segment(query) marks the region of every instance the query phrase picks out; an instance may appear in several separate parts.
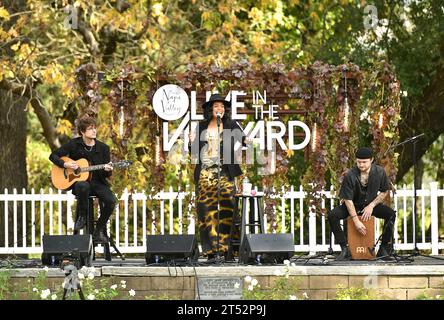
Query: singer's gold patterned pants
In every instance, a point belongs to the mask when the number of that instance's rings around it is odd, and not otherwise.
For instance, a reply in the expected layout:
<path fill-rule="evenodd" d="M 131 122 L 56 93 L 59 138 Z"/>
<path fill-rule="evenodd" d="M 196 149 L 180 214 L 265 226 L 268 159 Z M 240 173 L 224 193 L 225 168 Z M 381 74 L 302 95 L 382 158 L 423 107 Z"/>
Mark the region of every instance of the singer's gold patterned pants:
<path fill-rule="evenodd" d="M 227 253 L 231 229 L 234 206 L 234 198 L 235 188 L 234 181 L 230 181 L 227 175 L 222 170 L 220 184 L 220 211 L 218 220 L 217 203 L 217 168 L 202 169 L 199 180 L 197 203 L 198 224 L 200 235 L 202 250 L 204 255 L 218 253 L 217 246 L 219 239 L 219 254 Z"/>

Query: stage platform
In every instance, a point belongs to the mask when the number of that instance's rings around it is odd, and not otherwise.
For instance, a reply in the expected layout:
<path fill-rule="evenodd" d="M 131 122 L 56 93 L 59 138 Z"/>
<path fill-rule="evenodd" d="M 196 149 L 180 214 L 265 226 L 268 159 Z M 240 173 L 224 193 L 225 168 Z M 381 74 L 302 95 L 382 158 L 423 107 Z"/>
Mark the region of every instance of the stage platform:
<path fill-rule="evenodd" d="M 257 279 L 263 290 L 270 289 L 278 278 L 297 279 L 298 285 L 298 291 L 295 295 L 300 296 L 305 293 L 311 299 L 335 299 L 338 288 L 363 288 L 373 295 L 375 299 L 416 299 L 421 295 L 425 294 L 431 297 L 438 295 L 444 295 L 444 258 L 441 254 L 437 259 L 430 256 L 414 256 L 411 262 L 405 261 L 357 261 L 335 262 L 332 256 L 308 259 L 305 257 L 291 258 L 291 265 L 277 264 L 249 265 L 241 265 L 236 262 L 216 262 L 208 263 L 204 259 L 192 264 L 183 262 L 153 265 L 147 265 L 144 259 L 127 258 L 123 261 L 117 257 L 113 257 L 113 261 L 98 259 L 93 262 L 93 269 L 89 268 L 88 272 L 93 272 L 95 277 L 99 279 L 107 279 L 114 283 L 120 283 L 123 279 L 127 283 L 126 290 L 135 289 L 137 299 L 160 296 L 178 299 L 192 300 L 196 299 L 196 279 L 207 278 L 237 278 L 247 288 L 244 278 L 248 276 Z M 10 270 L 12 281 L 19 285 L 30 279 L 37 277 L 44 269 L 39 260 L 0 260 L 2 270 Z M 46 274 L 48 287 L 57 288 L 63 280 L 64 274 L 60 268 L 47 268 Z"/>

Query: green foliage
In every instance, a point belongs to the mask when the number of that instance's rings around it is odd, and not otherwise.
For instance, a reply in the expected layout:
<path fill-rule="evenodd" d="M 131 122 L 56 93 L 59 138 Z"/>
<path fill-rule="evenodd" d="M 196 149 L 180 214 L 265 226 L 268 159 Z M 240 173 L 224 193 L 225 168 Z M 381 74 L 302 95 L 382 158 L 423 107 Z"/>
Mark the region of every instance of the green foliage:
<path fill-rule="evenodd" d="M 437 294 L 439 295 L 431 296 L 425 289 L 424 292 L 418 295 L 415 299 L 418 300 L 444 300 L 444 289 L 442 293 L 443 294 Z"/>
<path fill-rule="evenodd" d="M 27 148 L 27 160 L 28 182 L 29 189 L 34 188 L 38 193 L 40 189 L 46 190 L 50 184 L 50 178 L 51 163 L 48 158 L 50 151 L 49 147 L 46 143 L 33 140 L 28 137 Z"/>
<path fill-rule="evenodd" d="M 368 289 L 363 288 L 359 287 L 352 287 L 346 288 L 338 284 L 337 289 L 336 296 L 336 300 L 370 300 L 374 299 Z"/>
<path fill-rule="evenodd" d="M 10 270 L 4 271 L 6 270 L 0 270 L 0 301 L 6 299 L 10 293 L 11 289 L 10 288 L 10 284 L 11 272 Z"/>
<path fill-rule="evenodd" d="M 147 300 L 181 300 L 181 297 L 177 296 L 171 296 L 167 294 L 163 293 L 165 294 L 157 295 L 148 295 L 144 297 L 146 301 Z"/>

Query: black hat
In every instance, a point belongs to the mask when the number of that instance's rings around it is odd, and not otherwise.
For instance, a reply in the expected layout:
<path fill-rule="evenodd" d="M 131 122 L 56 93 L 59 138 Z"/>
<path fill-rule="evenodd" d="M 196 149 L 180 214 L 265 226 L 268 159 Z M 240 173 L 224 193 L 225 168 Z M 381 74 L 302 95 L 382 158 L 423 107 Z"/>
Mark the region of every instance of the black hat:
<path fill-rule="evenodd" d="M 369 159 L 373 157 L 373 153 L 371 148 L 366 147 L 362 147 L 358 149 L 356 153 L 356 158 L 361 159 Z"/>
<path fill-rule="evenodd" d="M 219 94 L 212 94 L 209 100 L 210 101 L 205 102 L 202 106 L 203 109 L 208 108 L 206 107 L 212 106 L 213 103 L 219 101 L 219 102 L 223 102 L 226 109 L 231 107 L 231 102 L 226 100 Z"/>

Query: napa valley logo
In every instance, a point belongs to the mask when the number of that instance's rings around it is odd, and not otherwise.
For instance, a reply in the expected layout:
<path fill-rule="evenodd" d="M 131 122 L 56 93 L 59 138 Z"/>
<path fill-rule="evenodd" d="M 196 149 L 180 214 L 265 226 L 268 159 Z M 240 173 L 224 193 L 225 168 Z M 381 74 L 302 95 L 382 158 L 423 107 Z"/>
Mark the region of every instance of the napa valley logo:
<path fill-rule="evenodd" d="M 159 88 L 155 93 L 153 99 L 153 107 L 155 112 L 158 116 L 164 120 L 169 121 L 177 120 L 184 116 L 188 109 L 189 105 L 189 99 L 187 93 L 183 89 L 176 85 L 172 84 L 168 84 Z"/>

